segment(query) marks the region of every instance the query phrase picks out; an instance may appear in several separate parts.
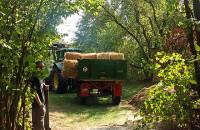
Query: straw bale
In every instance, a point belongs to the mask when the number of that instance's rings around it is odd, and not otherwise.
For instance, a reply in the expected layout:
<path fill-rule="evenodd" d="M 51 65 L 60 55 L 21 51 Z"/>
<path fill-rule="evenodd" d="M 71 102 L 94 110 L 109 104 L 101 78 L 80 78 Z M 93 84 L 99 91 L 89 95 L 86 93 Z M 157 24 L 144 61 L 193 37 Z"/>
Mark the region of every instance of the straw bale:
<path fill-rule="evenodd" d="M 70 60 L 64 59 L 63 63 L 63 67 L 61 73 L 64 78 L 76 78 L 77 76 L 77 71 L 78 61 L 76 60 Z"/>
<path fill-rule="evenodd" d="M 110 60 L 124 60 L 124 54 L 122 53 L 111 52 L 109 53 L 110 57 Z"/>
<path fill-rule="evenodd" d="M 81 56 L 82 58 L 80 59 L 97 59 L 97 54 L 95 53 L 84 53 L 86 54 L 81 54 Z"/>
<path fill-rule="evenodd" d="M 64 59 L 63 63 L 63 67 L 64 69 L 67 68 L 77 68 L 78 62 L 77 60 L 70 60 Z"/>
<path fill-rule="evenodd" d="M 109 53 L 98 53 L 97 55 L 97 59 L 110 59 L 110 57 Z"/>
<path fill-rule="evenodd" d="M 75 68 L 65 68 L 63 69 L 62 69 L 61 73 L 64 78 L 77 78 L 78 72 L 77 74 L 77 69 Z"/>
<path fill-rule="evenodd" d="M 65 55 L 65 59 L 72 60 L 82 59 L 81 58 L 81 53 L 75 52 L 66 52 Z"/>

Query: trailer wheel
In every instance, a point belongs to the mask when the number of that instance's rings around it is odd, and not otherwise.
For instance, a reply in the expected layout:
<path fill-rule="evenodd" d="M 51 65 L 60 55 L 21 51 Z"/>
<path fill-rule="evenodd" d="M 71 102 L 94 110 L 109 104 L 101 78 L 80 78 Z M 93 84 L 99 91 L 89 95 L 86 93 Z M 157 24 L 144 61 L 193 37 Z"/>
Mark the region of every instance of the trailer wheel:
<path fill-rule="evenodd" d="M 113 105 L 119 105 L 120 101 L 121 101 L 121 97 L 119 96 L 115 97 L 113 97 L 112 100 Z"/>
<path fill-rule="evenodd" d="M 80 99 L 80 104 L 85 105 L 86 105 L 87 101 L 87 97 L 79 97 Z"/>

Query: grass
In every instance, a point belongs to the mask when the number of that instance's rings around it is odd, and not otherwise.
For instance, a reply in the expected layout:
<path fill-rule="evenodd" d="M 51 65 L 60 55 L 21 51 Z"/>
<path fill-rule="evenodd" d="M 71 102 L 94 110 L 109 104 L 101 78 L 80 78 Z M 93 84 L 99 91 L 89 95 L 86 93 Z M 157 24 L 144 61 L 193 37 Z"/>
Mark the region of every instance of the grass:
<path fill-rule="evenodd" d="M 119 106 L 115 106 L 111 105 L 111 97 L 109 98 L 106 97 L 102 98 L 98 98 L 98 100 L 94 99 L 90 99 L 91 102 L 92 100 L 92 105 L 80 105 L 77 98 L 76 99 L 76 94 L 56 94 L 50 93 L 49 107 L 50 113 L 50 117 L 51 125 L 54 126 L 73 127 L 73 128 L 78 125 L 78 127 L 84 127 L 96 125 L 120 124 L 123 124 L 127 119 L 127 117 L 134 113 L 130 108 L 126 106 L 128 104 L 124 103 L 132 98 L 131 97 L 139 91 L 143 86 L 144 85 L 136 84 L 129 85 L 131 84 L 124 86 L 123 91 L 122 102 Z"/>
<path fill-rule="evenodd" d="M 122 99 L 125 100 L 129 100 L 140 90 L 146 85 L 144 84 L 135 83 L 131 84 L 126 84 L 123 88 L 123 92 Z"/>

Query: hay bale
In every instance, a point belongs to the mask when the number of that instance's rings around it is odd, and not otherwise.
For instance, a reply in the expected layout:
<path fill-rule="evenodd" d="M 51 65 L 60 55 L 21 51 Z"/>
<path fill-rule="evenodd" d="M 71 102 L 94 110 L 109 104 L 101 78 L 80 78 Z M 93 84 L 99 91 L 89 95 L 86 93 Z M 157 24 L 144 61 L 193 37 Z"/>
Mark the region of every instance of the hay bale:
<path fill-rule="evenodd" d="M 63 62 L 63 67 L 61 73 L 64 78 L 76 78 L 77 76 L 77 71 L 78 61 L 76 60 L 69 60 L 65 59 Z"/>
<path fill-rule="evenodd" d="M 72 60 L 82 59 L 81 58 L 81 53 L 75 52 L 66 52 L 65 55 L 65 59 Z"/>
<path fill-rule="evenodd" d="M 64 68 L 66 69 L 62 69 L 61 73 L 64 78 L 74 78 L 72 79 L 77 78 L 78 72 L 77 74 L 77 69 L 75 68 Z"/>
<path fill-rule="evenodd" d="M 124 54 L 122 53 L 111 52 L 109 53 L 110 57 L 110 60 L 124 60 L 125 58 L 124 59 Z"/>
<path fill-rule="evenodd" d="M 77 68 L 78 64 L 78 61 L 76 60 L 70 60 L 64 59 L 63 63 L 63 67 L 64 69 L 69 68 Z"/>
<path fill-rule="evenodd" d="M 97 54 L 95 53 L 84 53 L 86 54 L 81 54 L 81 59 L 97 59 Z"/>
<path fill-rule="evenodd" d="M 124 60 L 125 58 L 124 59 L 124 54 L 123 53 L 111 52 L 107 52 L 103 53 L 98 53 L 97 55 L 97 59 L 103 59 L 116 60 Z"/>
<path fill-rule="evenodd" d="M 97 55 L 97 59 L 108 59 L 109 61 L 110 57 L 109 53 L 98 53 Z"/>

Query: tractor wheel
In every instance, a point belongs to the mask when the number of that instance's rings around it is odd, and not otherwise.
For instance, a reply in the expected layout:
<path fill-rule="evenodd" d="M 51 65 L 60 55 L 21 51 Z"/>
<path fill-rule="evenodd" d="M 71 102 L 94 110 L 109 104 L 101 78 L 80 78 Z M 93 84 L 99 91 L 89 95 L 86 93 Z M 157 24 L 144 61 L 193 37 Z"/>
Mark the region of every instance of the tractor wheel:
<path fill-rule="evenodd" d="M 120 101 L 121 101 L 121 97 L 119 96 L 115 97 L 112 97 L 112 101 L 113 105 L 119 105 Z"/>
<path fill-rule="evenodd" d="M 58 91 L 59 83 L 58 73 L 57 75 L 56 71 L 53 75 L 53 91 L 56 92 Z"/>
<path fill-rule="evenodd" d="M 53 77 L 53 91 L 60 94 L 65 93 L 66 93 L 67 90 L 66 87 L 67 84 L 66 83 L 59 72 L 54 72 Z"/>

